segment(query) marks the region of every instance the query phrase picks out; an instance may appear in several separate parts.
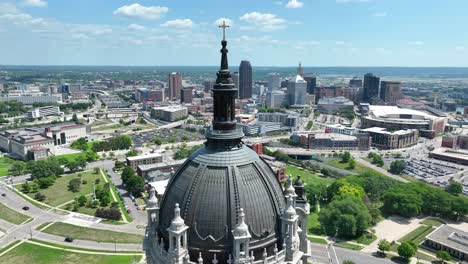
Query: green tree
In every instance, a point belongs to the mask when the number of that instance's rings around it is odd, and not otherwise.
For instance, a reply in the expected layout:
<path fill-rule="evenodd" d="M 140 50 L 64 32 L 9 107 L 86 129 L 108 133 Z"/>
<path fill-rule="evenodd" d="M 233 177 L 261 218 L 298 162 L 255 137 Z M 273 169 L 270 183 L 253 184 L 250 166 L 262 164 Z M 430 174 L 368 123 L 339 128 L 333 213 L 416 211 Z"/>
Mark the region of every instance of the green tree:
<path fill-rule="evenodd" d="M 20 161 L 16 161 L 12 164 L 11 164 L 9 168 L 8 167 L 9 174 L 14 175 L 22 175 L 26 169 L 26 166 L 24 162 Z"/>
<path fill-rule="evenodd" d="M 94 174 L 99 174 L 100 170 L 100 168 L 99 167 L 95 167 L 94 169 L 93 167 Z"/>
<path fill-rule="evenodd" d="M 350 196 L 340 196 L 334 198 L 332 202 L 327 205 L 319 214 L 319 220 L 327 235 L 334 236 L 336 233 L 339 237 L 346 238 L 354 238 L 362 235 L 369 226 L 369 222 L 371 218 L 367 209 L 361 198 Z"/>
<path fill-rule="evenodd" d="M 137 151 L 133 149 L 134 150 L 131 150 L 125 154 L 127 155 L 125 156 L 130 157 L 137 156 L 138 154 L 138 152 Z"/>
<path fill-rule="evenodd" d="M 81 207 L 84 206 L 86 204 L 87 200 L 86 196 L 82 195 L 80 196 L 79 196 L 77 200 L 80 207 L 81 205 Z"/>
<path fill-rule="evenodd" d="M 46 199 L 46 196 L 43 194 L 39 192 L 38 191 L 35 195 L 35 199 L 42 202 L 43 201 Z"/>
<path fill-rule="evenodd" d="M 78 170 L 79 166 L 78 162 L 74 160 L 68 160 L 65 165 L 65 167 L 67 167 L 70 171 L 74 172 L 74 171 Z"/>
<path fill-rule="evenodd" d="M 155 138 L 154 143 L 159 146 L 160 145 L 162 145 L 162 139 L 160 137 L 156 137 L 158 138 Z"/>
<path fill-rule="evenodd" d="M 355 159 L 351 158 L 348 163 L 348 164 L 347 168 L 351 170 L 355 169 L 356 165 L 356 163 Z"/>
<path fill-rule="evenodd" d="M 355 262 L 348 260 L 344 260 L 342 264 L 355 264 Z"/>
<path fill-rule="evenodd" d="M 137 197 L 141 197 L 141 194 L 144 190 L 144 186 L 145 184 L 143 178 L 142 178 L 138 176 L 132 176 L 127 182 L 126 187 L 127 185 L 127 189 L 133 196 Z"/>
<path fill-rule="evenodd" d="M 31 187 L 29 183 L 27 182 L 26 182 L 21 185 L 22 189 L 22 192 L 27 193 L 29 193 L 31 191 Z"/>
<path fill-rule="evenodd" d="M 461 183 L 453 181 L 450 181 L 450 184 L 446 187 L 446 191 L 451 194 L 456 195 L 458 195 L 462 193 L 463 191 L 463 187 Z"/>
<path fill-rule="evenodd" d="M 88 147 L 86 138 L 84 137 L 82 137 L 78 139 L 71 144 L 71 147 L 75 149 L 86 150 L 87 150 Z"/>
<path fill-rule="evenodd" d="M 59 177 L 62 173 L 63 175 L 64 171 L 60 164 L 59 160 L 54 157 L 49 157 L 48 159 L 36 161 L 31 161 L 27 163 L 27 167 L 28 169 L 31 173 L 31 178 L 34 179 L 53 176 L 51 177 Z"/>
<path fill-rule="evenodd" d="M 452 259 L 451 255 L 446 251 L 440 250 L 441 251 L 437 251 L 436 255 L 438 259 L 441 259 L 439 260 L 443 263 L 446 263 L 446 261 L 451 261 Z"/>
<path fill-rule="evenodd" d="M 78 122 L 78 118 L 75 112 L 72 116 L 72 121 L 74 122 Z"/>
<path fill-rule="evenodd" d="M 87 160 L 86 159 L 83 155 L 78 155 L 80 156 L 76 157 L 75 162 L 76 160 L 77 166 L 81 169 L 85 169 L 87 164 Z"/>
<path fill-rule="evenodd" d="M 342 154 L 341 158 L 341 162 L 343 163 L 347 163 L 351 160 L 352 156 L 351 156 L 350 152 L 346 151 Z"/>
<path fill-rule="evenodd" d="M 378 155 L 374 155 L 373 157 L 372 164 L 374 164 L 380 167 L 382 167 L 384 164 L 384 160 L 383 162 L 382 156 Z"/>
<path fill-rule="evenodd" d="M 168 142 L 171 143 L 173 143 L 177 140 L 173 137 L 169 137 L 171 138 L 168 138 Z"/>
<path fill-rule="evenodd" d="M 399 256 L 404 258 L 404 259 L 408 260 L 415 255 L 416 251 L 414 247 L 409 243 L 407 242 L 405 242 L 398 246 L 397 251 Z"/>
<path fill-rule="evenodd" d="M 79 192 L 81 187 L 81 182 L 79 178 L 75 178 L 71 180 L 70 179 L 68 186 L 68 190 L 72 192 Z"/>
<path fill-rule="evenodd" d="M 393 161 L 390 165 L 390 169 L 389 171 L 394 174 L 398 174 L 397 175 L 401 174 L 406 167 L 406 162 L 402 160 L 395 160 L 397 161 Z"/>
<path fill-rule="evenodd" d="M 121 178 L 124 184 L 128 184 L 126 183 L 130 180 L 129 179 L 136 176 L 136 174 L 132 167 L 127 166 L 127 167 L 124 168 L 121 175 Z"/>
<path fill-rule="evenodd" d="M 390 250 L 391 244 L 390 242 L 385 239 L 383 239 L 379 241 L 378 246 L 379 251 L 384 255 L 385 255 L 385 252 Z"/>

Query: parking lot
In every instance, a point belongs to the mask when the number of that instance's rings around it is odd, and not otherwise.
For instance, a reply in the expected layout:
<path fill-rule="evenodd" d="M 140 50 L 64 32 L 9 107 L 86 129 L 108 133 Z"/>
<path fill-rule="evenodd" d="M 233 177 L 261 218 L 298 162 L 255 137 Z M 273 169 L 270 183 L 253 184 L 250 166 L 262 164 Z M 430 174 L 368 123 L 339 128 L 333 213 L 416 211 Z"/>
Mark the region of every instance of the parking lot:
<path fill-rule="evenodd" d="M 403 172 L 403 173 L 421 180 L 424 180 L 432 183 L 433 182 L 440 183 L 448 181 L 448 177 L 453 175 L 453 174 L 461 172 L 463 169 L 461 166 L 451 163 L 433 160 L 431 159 L 417 159 L 413 158 L 407 162 L 407 166 Z"/>
<path fill-rule="evenodd" d="M 144 144 L 152 142 L 157 138 L 160 137 L 163 143 L 171 143 L 169 139 L 174 139 L 174 143 L 188 141 L 196 141 L 204 139 L 204 135 L 197 133 L 187 131 L 183 129 L 161 129 L 159 130 L 144 132 L 138 134 L 134 134 L 130 135 L 136 147 L 142 147 Z"/>

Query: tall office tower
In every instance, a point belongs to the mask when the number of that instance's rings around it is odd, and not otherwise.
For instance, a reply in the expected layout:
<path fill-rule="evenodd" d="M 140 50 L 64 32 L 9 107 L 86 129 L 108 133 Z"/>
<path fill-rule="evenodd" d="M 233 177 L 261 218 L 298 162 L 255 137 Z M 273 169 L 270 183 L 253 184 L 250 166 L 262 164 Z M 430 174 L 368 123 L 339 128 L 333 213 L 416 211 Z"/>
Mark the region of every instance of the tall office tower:
<path fill-rule="evenodd" d="M 401 82 L 393 81 L 382 81 L 381 84 L 380 95 L 380 99 L 385 102 L 388 103 L 396 103 L 398 100 L 403 98 L 401 91 Z"/>
<path fill-rule="evenodd" d="M 370 101 L 373 97 L 377 97 L 379 93 L 380 79 L 380 78 L 376 76 L 371 73 L 368 73 L 364 75 L 364 82 L 363 87 L 362 100 L 365 102 L 370 102 Z"/>
<path fill-rule="evenodd" d="M 308 96 L 307 95 L 307 82 L 299 75 L 297 75 L 297 76 L 290 79 L 288 83 L 288 87 L 287 92 L 288 90 L 289 105 L 294 105 L 298 106 L 303 105 L 307 105 Z"/>
<path fill-rule="evenodd" d="M 277 73 L 270 73 L 268 76 L 268 87 L 270 91 L 276 90 L 280 89 L 281 83 L 280 79 L 280 75 Z"/>
<path fill-rule="evenodd" d="M 209 92 L 213 89 L 214 81 L 210 80 L 207 80 L 203 82 L 204 90 L 204 92 Z"/>
<path fill-rule="evenodd" d="M 299 62 L 299 64 L 297 68 L 297 75 L 302 76 L 300 77 L 304 77 L 304 72 L 303 68 L 301 64 L 301 62 Z"/>
<path fill-rule="evenodd" d="M 239 72 L 233 72 L 232 75 L 232 79 L 234 84 L 237 90 L 238 89 L 239 91 Z M 238 96 L 239 98 L 239 95 Z"/>
<path fill-rule="evenodd" d="M 183 88 L 181 91 L 181 95 L 180 100 L 181 98 L 181 103 L 185 103 L 187 104 L 192 103 L 193 98 L 192 91 L 193 89 L 190 87 L 186 88 Z"/>
<path fill-rule="evenodd" d="M 252 67 L 249 61 L 243 61 L 242 60 L 239 68 L 239 98 L 242 99 L 248 99 L 252 97 Z"/>
<path fill-rule="evenodd" d="M 303 78 L 307 83 L 307 93 L 312 94 L 316 93 L 315 92 L 316 85 L 317 81 L 317 77 L 312 74 L 305 74 Z"/>
<path fill-rule="evenodd" d="M 168 92 L 169 100 L 174 100 L 178 98 L 180 98 L 181 91 L 183 87 L 182 84 L 182 76 L 181 74 L 177 72 L 172 72 L 174 73 L 170 73 L 168 77 L 169 81 L 168 80 L 169 86 L 169 90 Z"/>
<path fill-rule="evenodd" d="M 361 88 L 363 85 L 363 81 L 357 77 L 353 77 L 349 82 L 349 86 L 355 88 Z"/>

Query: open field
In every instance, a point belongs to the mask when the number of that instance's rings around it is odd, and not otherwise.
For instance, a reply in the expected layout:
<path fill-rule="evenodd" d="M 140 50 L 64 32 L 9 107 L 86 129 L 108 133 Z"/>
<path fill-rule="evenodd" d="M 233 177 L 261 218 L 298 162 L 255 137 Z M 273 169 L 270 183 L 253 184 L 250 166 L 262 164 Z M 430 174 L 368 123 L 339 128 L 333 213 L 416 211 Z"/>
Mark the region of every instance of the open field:
<path fill-rule="evenodd" d="M 1 257 L 0 258 L 0 263 L 23 263 L 46 264 L 76 264 L 80 263 L 95 264 L 130 264 L 140 260 L 141 256 L 130 256 L 120 255 L 116 256 L 112 255 L 102 255 L 79 253 L 61 250 L 38 245 L 25 242 L 10 251 Z"/>
<path fill-rule="evenodd" d="M 417 228 L 408 234 L 398 240 L 398 242 L 402 243 L 407 241 L 411 241 L 418 245 L 424 240 L 426 236 L 434 230 L 435 230 L 435 228 L 431 226 L 426 226 L 424 225 Z"/>
<path fill-rule="evenodd" d="M 354 240 L 352 241 L 362 244 L 369 245 L 378 238 L 373 234 L 369 233 L 366 233 L 362 235 Z"/>
<path fill-rule="evenodd" d="M 141 235 L 126 233 L 104 230 L 83 227 L 60 222 L 56 222 L 42 231 L 42 232 L 64 237 L 71 237 L 75 239 L 95 241 L 98 242 L 116 243 L 135 244 L 141 244 L 143 240 L 143 236 Z M 45 224 L 37 228 L 40 230 Z"/>
<path fill-rule="evenodd" d="M 46 198 L 43 202 L 49 205 L 53 206 L 57 206 L 73 200 L 81 195 L 85 195 L 93 193 L 93 184 L 96 179 L 100 179 L 100 183 L 95 187 L 104 185 L 104 181 L 100 174 L 96 174 L 90 170 L 88 171 L 84 171 L 71 174 L 67 174 L 57 178 L 54 184 L 46 189 L 41 189 L 38 191 L 46 196 Z M 80 178 L 82 182 L 86 179 L 87 184 L 81 184 L 80 191 L 75 193 L 68 190 L 68 185 L 70 180 L 75 178 Z M 35 193 L 27 193 L 30 197 L 34 198 Z M 78 176 L 81 175 L 81 177 Z"/>
<path fill-rule="evenodd" d="M 346 242 L 338 242 L 334 244 L 336 246 L 349 249 L 354 250 L 360 250 L 364 247 L 361 246 Z"/>
<path fill-rule="evenodd" d="M 342 160 L 337 159 L 339 160 L 334 160 L 326 162 L 326 164 L 334 167 L 353 172 L 357 174 L 362 174 L 366 172 L 371 172 L 374 174 L 376 174 L 384 176 L 383 174 L 364 165 L 356 161 L 356 164 L 354 169 L 349 169 L 348 167 L 348 163 L 343 163 L 339 162 Z"/>
<path fill-rule="evenodd" d="M 6 221 L 17 225 L 22 223 L 31 218 L 28 216 L 18 212 L 8 207 L 2 203 L 0 203 L 0 219 L 2 219 Z"/>
<path fill-rule="evenodd" d="M 308 231 L 306 232 L 309 234 L 322 235 L 323 233 L 320 222 L 319 223 L 318 213 L 312 212 L 308 215 L 308 220 L 307 227 Z"/>
<path fill-rule="evenodd" d="M 8 158 L 2 157 L 4 158 L 0 158 L 0 177 L 6 176 L 10 174 L 8 172 L 10 164 L 14 161 Z"/>
<path fill-rule="evenodd" d="M 429 226 L 438 227 L 443 224 L 441 221 L 434 219 L 426 219 L 422 221 L 421 220 L 421 224 L 423 224 Z"/>
<path fill-rule="evenodd" d="M 322 238 L 314 237 L 307 237 L 308 240 L 313 243 L 323 244 L 327 245 L 325 244 L 328 244 L 326 240 Z"/>
<path fill-rule="evenodd" d="M 325 185 L 329 185 L 335 181 L 335 179 L 334 178 L 322 177 L 319 176 L 306 170 L 304 170 L 292 165 L 287 165 L 286 168 L 286 174 L 289 175 L 289 174 L 293 176 L 294 177 L 301 176 L 301 178 L 305 184 L 310 185 L 317 185 L 321 184 Z"/>

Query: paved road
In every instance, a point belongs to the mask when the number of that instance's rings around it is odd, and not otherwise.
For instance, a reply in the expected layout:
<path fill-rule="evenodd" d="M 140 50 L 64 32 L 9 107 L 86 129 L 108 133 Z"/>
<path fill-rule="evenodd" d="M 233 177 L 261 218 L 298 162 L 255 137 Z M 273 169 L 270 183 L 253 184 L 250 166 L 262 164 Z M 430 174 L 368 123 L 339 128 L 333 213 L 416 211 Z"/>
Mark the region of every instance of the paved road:
<path fill-rule="evenodd" d="M 320 244 L 310 243 L 311 257 L 312 263 L 331 264 L 342 264 L 346 260 L 352 261 L 357 264 L 391 264 L 395 263 L 388 259 L 384 259 L 375 257 L 370 254 L 365 253 L 358 251 L 350 250 L 338 247 L 329 246 Z"/>
<path fill-rule="evenodd" d="M 397 175 L 390 173 L 386 170 L 371 163 L 365 160 L 360 157 L 355 157 L 359 162 L 381 173 L 387 176 L 397 180 L 401 182 L 407 183 L 409 181 Z"/>
<path fill-rule="evenodd" d="M 0 202 L 15 210 L 27 215 L 33 218 L 33 221 L 22 225 L 13 225 L 4 221 L 0 221 L 0 227 L 6 231 L 6 234 L 0 238 L 0 249 L 16 240 L 30 238 L 32 233 L 33 238 L 37 238 L 43 240 L 59 244 L 70 245 L 70 243 L 64 242 L 64 237 L 55 236 L 42 233 L 35 230 L 35 228 L 47 222 L 62 221 L 68 218 L 69 216 L 60 215 L 51 211 L 39 209 L 22 198 L 2 184 L 0 184 L 0 193 L 5 193 L 6 197 L 0 196 Z M 89 241 L 76 241 L 77 245 L 89 248 L 94 248 L 110 250 L 114 250 L 117 245 L 117 250 L 139 250 L 141 245 L 126 244 L 100 243 Z M 144 230 L 136 228 L 135 224 L 121 225 L 110 225 L 98 223 L 91 225 L 92 228 L 138 234 L 144 234 Z M 31 208 L 27 211 L 22 210 L 23 205 Z"/>

